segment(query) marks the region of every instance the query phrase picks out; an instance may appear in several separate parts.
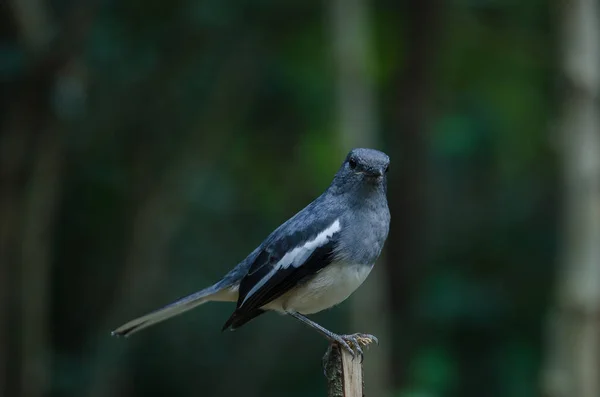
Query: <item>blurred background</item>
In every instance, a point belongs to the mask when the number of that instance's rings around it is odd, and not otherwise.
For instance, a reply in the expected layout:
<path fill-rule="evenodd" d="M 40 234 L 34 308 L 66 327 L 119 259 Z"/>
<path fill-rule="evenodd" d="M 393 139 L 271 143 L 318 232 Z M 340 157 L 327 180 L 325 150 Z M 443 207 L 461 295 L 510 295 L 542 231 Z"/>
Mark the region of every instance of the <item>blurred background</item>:
<path fill-rule="evenodd" d="M 381 344 L 370 348 L 365 358 L 366 395 L 378 397 L 507 396 L 600 397 L 600 134 L 598 108 L 600 73 L 598 2 L 594 0 L 373 0 L 289 1 L 145 0 L 7 0 L 0 4 L 0 395 L 9 397 L 76 396 L 325 396 L 325 381 L 320 363 L 327 341 L 296 321 L 273 314 L 264 315 L 235 332 L 219 332 L 235 305 L 226 303 L 209 304 L 124 340 L 109 336 L 115 326 L 215 282 L 285 220 L 323 192 L 351 147 L 375 147 L 391 155 L 388 193 L 393 222 L 384 252 L 367 282 L 346 303 L 312 318 L 339 333 L 368 332 L 378 336 Z"/>

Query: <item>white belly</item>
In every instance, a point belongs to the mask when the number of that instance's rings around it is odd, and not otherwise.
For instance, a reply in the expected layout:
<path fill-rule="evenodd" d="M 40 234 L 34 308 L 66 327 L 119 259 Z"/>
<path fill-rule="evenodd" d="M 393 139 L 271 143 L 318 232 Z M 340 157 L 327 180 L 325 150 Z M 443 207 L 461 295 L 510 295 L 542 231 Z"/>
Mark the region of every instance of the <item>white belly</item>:
<path fill-rule="evenodd" d="M 274 310 L 291 310 L 296 311 L 302 314 L 310 314 L 318 312 L 336 305 L 340 303 L 346 299 L 365 281 L 373 266 L 341 264 L 337 263 L 328 266 L 319 272 L 310 280 L 304 284 L 293 289 L 265 307 Z"/>

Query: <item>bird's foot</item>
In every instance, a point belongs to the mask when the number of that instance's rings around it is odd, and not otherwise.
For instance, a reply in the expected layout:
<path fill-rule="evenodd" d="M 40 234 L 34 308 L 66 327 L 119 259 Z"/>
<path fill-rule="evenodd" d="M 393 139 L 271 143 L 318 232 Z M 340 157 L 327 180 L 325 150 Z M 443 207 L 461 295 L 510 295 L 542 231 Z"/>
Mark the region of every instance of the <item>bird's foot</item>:
<path fill-rule="evenodd" d="M 340 345 L 340 347 L 344 349 L 350 353 L 354 358 L 357 353 L 362 357 L 363 353 L 362 347 L 368 346 L 370 344 L 374 342 L 377 344 L 379 343 L 377 338 L 374 335 L 359 333 L 348 335 L 334 335 L 332 342 Z"/>
<path fill-rule="evenodd" d="M 350 353 L 353 358 L 355 358 L 358 352 L 361 358 L 361 364 L 363 357 L 363 352 L 362 348 L 374 342 L 374 343 L 379 344 L 378 339 L 374 336 L 370 334 L 355 333 L 357 334 L 345 335 L 340 335 L 334 334 L 330 335 L 329 339 L 331 343 L 330 347 L 327 350 L 322 360 L 324 375 L 331 380 L 334 375 L 330 372 L 335 369 L 335 364 L 332 368 L 329 361 L 332 353 L 331 351 L 334 345 L 338 345 L 340 349 L 344 349 Z"/>

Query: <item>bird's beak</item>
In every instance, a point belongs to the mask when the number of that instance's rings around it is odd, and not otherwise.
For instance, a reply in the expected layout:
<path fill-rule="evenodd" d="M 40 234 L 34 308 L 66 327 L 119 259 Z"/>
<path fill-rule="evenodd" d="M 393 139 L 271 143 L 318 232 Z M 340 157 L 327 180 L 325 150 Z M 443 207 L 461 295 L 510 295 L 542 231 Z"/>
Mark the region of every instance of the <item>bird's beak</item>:
<path fill-rule="evenodd" d="M 384 173 L 382 170 L 369 170 L 369 172 L 361 172 L 364 174 L 369 177 L 380 179 L 383 177 Z"/>
<path fill-rule="evenodd" d="M 379 179 L 383 178 L 384 172 L 383 170 L 370 170 L 368 171 L 361 171 L 355 172 L 355 174 L 360 175 L 364 175 L 367 177 Z"/>

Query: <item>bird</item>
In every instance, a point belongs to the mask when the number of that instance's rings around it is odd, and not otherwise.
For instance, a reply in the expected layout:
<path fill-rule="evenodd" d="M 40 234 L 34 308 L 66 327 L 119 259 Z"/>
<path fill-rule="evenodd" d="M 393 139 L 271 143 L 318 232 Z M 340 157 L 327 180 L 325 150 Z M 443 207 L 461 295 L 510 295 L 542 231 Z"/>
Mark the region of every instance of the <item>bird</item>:
<path fill-rule="evenodd" d="M 308 318 L 307 316 L 333 307 L 345 301 L 367 278 L 380 255 L 388 236 L 391 218 L 387 200 L 387 177 L 390 160 L 388 155 L 381 151 L 369 148 L 355 148 L 349 151 L 328 188 L 319 196 L 269 234 L 262 243 L 215 284 L 126 323 L 112 331 L 113 336 L 129 336 L 143 329 L 181 314 L 209 301 L 236 302 L 236 306 L 221 331 L 237 329 L 266 312 L 275 312 L 295 318 L 320 333 L 332 344 L 337 343 L 351 354 L 362 353 L 360 346 L 377 340 L 373 335 L 365 334 L 340 335 L 330 331 Z"/>

